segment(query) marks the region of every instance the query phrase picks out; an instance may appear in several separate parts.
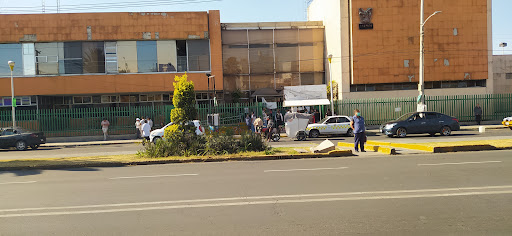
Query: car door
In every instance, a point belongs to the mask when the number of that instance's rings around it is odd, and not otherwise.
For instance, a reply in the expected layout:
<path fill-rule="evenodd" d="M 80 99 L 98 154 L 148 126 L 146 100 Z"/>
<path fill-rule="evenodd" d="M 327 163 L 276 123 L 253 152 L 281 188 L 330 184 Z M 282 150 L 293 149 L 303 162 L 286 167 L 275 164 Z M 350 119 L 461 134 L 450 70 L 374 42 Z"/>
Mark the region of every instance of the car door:
<path fill-rule="evenodd" d="M 336 129 L 336 134 L 345 135 L 350 127 L 350 120 L 346 117 L 338 117 Z"/>
<path fill-rule="evenodd" d="M 433 112 L 428 112 L 430 113 L 426 113 L 427 121 L 428 125 L 426 133 L 435 133 L 439 132 L 444 124 L 445 121 L 442 120 L 440 114 Z"/>
<path fill-rule="evenodd" d="M 3 144 L 4 147 L 10 147 L 14 146 L 18 138 L 18 134 L 15 133 L 13 129 L 5 129 L 2 134 Z"/>
<path fill-rule="evenodd" d="M 337 123 L 337 117 L 330 117 L 325 123 L 325 130 L 320 130 L 321 133 L 327 134 L 331 134 L 335 133 L 335 131 Z"/>
<path fill-rule="evenodd" d="M 427 120 L 424 113 L 416 113 L 408 120 L 407 133 L 411 134 L 415 134 L 424 133 L 427 131 L 427 125 L 428 127 Z"/>

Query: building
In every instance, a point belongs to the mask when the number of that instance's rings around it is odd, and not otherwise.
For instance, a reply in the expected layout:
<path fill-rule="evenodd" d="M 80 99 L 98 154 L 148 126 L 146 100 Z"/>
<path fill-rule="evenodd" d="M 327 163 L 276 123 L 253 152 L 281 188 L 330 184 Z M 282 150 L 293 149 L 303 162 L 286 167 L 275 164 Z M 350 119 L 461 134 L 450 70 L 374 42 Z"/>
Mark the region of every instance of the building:
<path fill-rule="evenodd" d="M 255 23 L 222 23 L 222 41 L 224 81 L 224 87 L 227 101 L 233 101 L 233 93 L 242 93 L 241 101 L 253 101 L 258 94 L 268 99 L 282 101 L 282 91 L 284 86 L 324 84 L 324 63 L 325 59 L 324 52 L 324 28 L 322 22 L 308 21 L 310 22 L 277 22 Z"/>
<path fill-rule="evenodd" d="M 507 94 L 512 92 L 512 55 L 494 55 L 493 58 L 493 69 L 494 77 L 493 75 L 494 92 L 498 94 Z"/>
<path fill-rule="evenodd" d="M 326 71 L 327 79 L 332 72 L 334 82 L 338 83 L 340 97 L 347 98 L 408 97 L 417 95 L 419 71 L 420 0 L 400 0 L 390 1 L 368 0 L 347 1 L 333 0 L 313 0 L 308 8 L 308 19 L 314 21 L 323 21 L 325 26 L 326 55 L 332 54 L 332 71 Z M 430 19 L 425 27 L 425 83 L 427 95 L 453 95 L 494 93 L 494 87 L 492 77 L 492 31 L 491 0 L 472 1 L 462 0 L 426 0 L 425 5 L 425 18 L 435 11 L 443 11 Z"/>
<path fill-rule="evenodd" d="M 39 14 L 19 15 L 0 15 L 0 21 L 4 23 L 0 31 L 0 107 L 7 108 L 11 106 L 10 71 L 6 61 L 16 61 L 14 69 L 15 92 L 19 109 L 31 109 L 133 106 L 171 104 L 174 78 L 187 72 L 188 78 L 195 82 L 198 102 L 206 102 L 208 97 L 207 91 L 213 89 L 213 85 L 208 86 L 206 73 L 215 75 L 216 89 L 221 95 L 223 90 L 221 28 L 219 11 L 203 12 L 118 13 Z"/>

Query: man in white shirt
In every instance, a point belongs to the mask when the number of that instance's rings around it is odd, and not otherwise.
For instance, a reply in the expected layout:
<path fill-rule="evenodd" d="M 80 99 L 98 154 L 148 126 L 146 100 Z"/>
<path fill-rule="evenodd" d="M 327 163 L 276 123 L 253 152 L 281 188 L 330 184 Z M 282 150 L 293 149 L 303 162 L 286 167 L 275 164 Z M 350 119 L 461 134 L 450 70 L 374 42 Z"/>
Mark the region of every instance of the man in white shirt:
<path fill-rule="evenodd" d="M 148 123 L 151 129 L 152 129 L 153 125 L 153 123 L 152 119 L 148 117 L 147 119 L 147 123 Z"/>
<path fill-rule="evenodd" d="M 136 128 L 136 139 L 139 139 L 141 136 L 141 123 L 139 118 L 136 118 L 135 126 Z"/>
<path fill-rule="evenodd" d="M 148 141 L 150 140 L 150 136 L 151 128 L 147 121 L 146 123 L 143 124 L 141 129 L 142 129 L 144 139 Z"/>

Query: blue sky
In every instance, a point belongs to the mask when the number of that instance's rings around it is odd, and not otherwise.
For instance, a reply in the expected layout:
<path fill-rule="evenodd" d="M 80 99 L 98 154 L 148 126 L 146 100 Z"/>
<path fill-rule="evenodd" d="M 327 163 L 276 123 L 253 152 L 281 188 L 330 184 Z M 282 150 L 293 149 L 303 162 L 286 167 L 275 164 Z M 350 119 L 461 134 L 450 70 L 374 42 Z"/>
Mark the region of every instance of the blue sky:
<path fill-rule="evenodd" d="M 206 11 L 212 9 L 216 9 L 221 10 L 221 19 L 222 23 L 237 22 L 283 21 L 301 21 L 306 20 L 306 7 L 305 0 L 60 0 L 62 8 L 68 7 L 72 9 L 65 12 L 97 12 L 120 11 Z M 498 47 L 500 42 L 509 42 L 509 47 L 505 49 L 505 54 L 512 54 L 512 28 L 510 12 L 512 12 L 512 4 L 511 0 L 493 0 L 493 42 L 495 54 L 503 54 L 502 49 Z M 35 12 L 41 12 L 41 0 L 0 0 L 0 12 L 5 13 L 8 7 L 24 7 L 22 10 L 18 8 L 18 12 L 31 13 L 28 11 Z M 105 4 L 116 4 L 114 3 L 131 4 L 131 7 L 123 8 L 118 7 L 104 8 L 100 7 Z M 46 0 L 46 9 L 50 12 L 55 11 L 56 0 Z M 95 9 L 91 9 L 83 8 L 77 9 L 77 6 L 83 4 L 97 4 Z M 147 2 L 156 5 L 161 2 L 165 2 L 182 3 L 180 4 L 170 4 L 163 6 L 147 6 Z M 8 12 L 12 13 L 12 9 Z"/>

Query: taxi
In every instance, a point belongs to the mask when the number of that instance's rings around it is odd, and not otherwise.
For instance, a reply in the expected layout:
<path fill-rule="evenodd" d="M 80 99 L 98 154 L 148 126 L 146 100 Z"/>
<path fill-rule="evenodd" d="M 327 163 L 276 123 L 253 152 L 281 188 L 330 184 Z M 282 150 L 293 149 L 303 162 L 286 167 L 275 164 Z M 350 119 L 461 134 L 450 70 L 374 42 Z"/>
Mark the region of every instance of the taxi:
<path fill-rule="evenodd" d="M 351 118 L 347 116 L 329 116 L 314 124 L 309 124 L 306 129 L 306 133 L 309 137 L 313 138 L 317 138 L 321 135 L 342 135 L 353 136 L 353 131 L 350 126 Z"/>
<path fill-rule="evenodd" d="M 509 127 L 512 131 L 512 117 L 506 117 L 508 118 L 504 118 L 502 123 L 504 126 Z"/>

